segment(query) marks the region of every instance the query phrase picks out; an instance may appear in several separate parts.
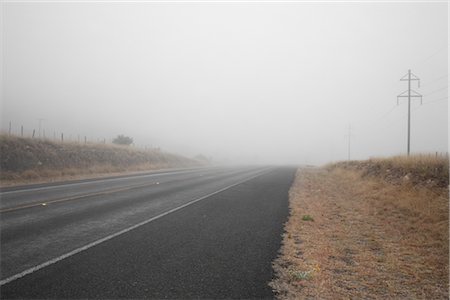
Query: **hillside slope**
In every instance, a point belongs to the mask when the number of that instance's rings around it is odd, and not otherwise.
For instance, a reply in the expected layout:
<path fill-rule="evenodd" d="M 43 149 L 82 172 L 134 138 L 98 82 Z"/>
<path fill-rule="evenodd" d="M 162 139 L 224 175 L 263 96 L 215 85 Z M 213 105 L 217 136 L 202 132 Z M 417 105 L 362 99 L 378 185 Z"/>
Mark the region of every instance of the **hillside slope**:
<path fill-rule="evenodd" d="M 24 138 L 0 135 L 0 180 L 2 185 L 7 185 L 15 183 L 55 180 L 86 175 L 93 175 L 123 172 L 151 170 L 164 168 L 198 166 L 200 162 L 154 149 L 146 151 L 127 146 L 121 146 L 97 144 L 57 143 L 47 140 Z"/>

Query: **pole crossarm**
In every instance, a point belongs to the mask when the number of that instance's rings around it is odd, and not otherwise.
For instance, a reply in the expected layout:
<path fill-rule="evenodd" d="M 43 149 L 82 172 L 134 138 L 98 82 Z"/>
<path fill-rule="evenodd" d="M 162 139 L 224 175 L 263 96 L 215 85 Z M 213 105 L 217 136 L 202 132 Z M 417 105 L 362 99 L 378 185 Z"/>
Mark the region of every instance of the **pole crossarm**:
<path fill-rule="evenodd" d="M 408 95 L 409 90 L 408 92 L 408 90 L 403 92 L 396 97 L 422 97 L 422 95 L 415 91 L 411 89 L 410 92 L 412 94 Z"/>
<path fill-rule="evenodd" d="M 408 73 L 403 76 L 400 80 L 401 81 L 411 81 L 415 80 L 419 81 L 418 86 L 419 84 L 419 88 L 420 86 L 420 78 L 411 72 L 411 73 L 408 74 Z"/>
<path fill-rule="evenodd" d="M 417 92 L 411 89 L 412 90 L 407 90 L 403 92 L 397 96 L 397 105 L 399 105 L 399 98 L 409 98 L 407 99 L 414 98 L 420 98 L 422 105 L 422 100 L 423 96 Z"/>

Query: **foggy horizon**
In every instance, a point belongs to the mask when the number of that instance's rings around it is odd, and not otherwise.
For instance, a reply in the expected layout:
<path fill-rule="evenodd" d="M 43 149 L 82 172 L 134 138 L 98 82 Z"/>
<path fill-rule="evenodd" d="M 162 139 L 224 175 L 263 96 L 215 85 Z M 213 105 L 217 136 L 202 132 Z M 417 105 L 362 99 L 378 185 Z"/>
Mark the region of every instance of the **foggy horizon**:
<path fill-rule="evenodd" d="M 405 154 L 407 137 L 407 99 L 401 97 L 397 106 L 397 96 L 408 89 L 407 81 L 399 81 L 410 70 L 420 78 L 420 88 L 414 80 L 411 88 L 423 95 L 423 105 L 418 98 L 413 98 L 411 108 L 411 153 L 448 153 L 448 4 L 443 2 L 425 3 L 311 3 L 303 2 L 257 3 L 219 3 L 101 2 L 94 3 L 16 2 L 2 3 L 2 76 L 1 131 L 6 132 L 11 121 L 13 134 L 19 134 L 21 124 L 27 137 L 37 129 L 41 118 L 41 129 L 50 138 L 63 132 L 66 140 L 87 137 L 90 141 L 110 140 L 120 134 L 132 137 L 137 147 L 159 147 L 167 151 L 190 157 L 201 154 L 218 163 L 284 164 L 318 164 L 347 159 L 349 126 L 351 126 L 351 160 Z"/>

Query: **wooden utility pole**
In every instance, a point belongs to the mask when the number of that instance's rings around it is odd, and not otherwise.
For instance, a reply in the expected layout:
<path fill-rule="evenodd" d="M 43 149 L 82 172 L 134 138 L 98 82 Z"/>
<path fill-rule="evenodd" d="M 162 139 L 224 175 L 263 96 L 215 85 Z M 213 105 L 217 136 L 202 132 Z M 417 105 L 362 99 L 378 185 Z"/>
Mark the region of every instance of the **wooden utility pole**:
<path fill-rule="evenodd" d="M 41 127 L 42 121 L 46 120 L 42 118 L 38 118 L 38 137 L 41 138 Z"/>
<path fill-rule="evenodd" d="M 404 91 L 404 92 L 397 96 L 397 106 L 399 103 L 399 98 L 408 98 L 408 113 L 407 134 L 407 154 L 409 157 L 410 153 L 410 136 L 411 128 L 410 130 L 411 124 L 411 98 L 420 98 L 421 100 L 421 105 L 422 103 L 422 95 L 411 89 L 411 81 L 415 80 L 418 81 L 418 87 L 420 87 L 420 79 L 409 70 L 408 69 L 408 73 L 399 80 L 402 81 L 408 81 L 408 90 Z"/>
<path fill-rule="evenodd" d="M 351 129 L 351 125 L 349 124 L 348 130 L 348 134 L 346 136 L 348 139 L 348 146 L 347 144 L 348 150 L 348 156 L 347 160 L 350 161 L 351 157 L 351 141 L 353 134 L 352 136 Z"/>

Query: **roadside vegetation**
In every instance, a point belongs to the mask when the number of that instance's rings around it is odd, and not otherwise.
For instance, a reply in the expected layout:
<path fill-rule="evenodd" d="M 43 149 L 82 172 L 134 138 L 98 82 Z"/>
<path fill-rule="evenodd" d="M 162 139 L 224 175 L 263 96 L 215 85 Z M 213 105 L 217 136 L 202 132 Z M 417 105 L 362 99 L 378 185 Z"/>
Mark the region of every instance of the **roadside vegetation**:
<path fill-rule="evenodd" d="M 274 262 L 276 277 L 271 284 L 279 299 L 346 299 L 351 298 L 376 299 L 448 299 L 449 273 L 449 162 L 447 157 L 421 155 L 417 156 L 335 163 L 321 168 L 299 169 L 290 192 L 290 217 L 286 225 L 280 256 Z"/>
<path fill-rule="evenodd" d="M 0 135 L 0 184 L 4 186 L 16 184 L 36 182 L 44 182 L 77 178 L 83 178 L 117 173 L 143 171 L 165 168 L 196 166 L 206 163 L 164 152 L 157 149 L 143 150 L 128 146 L 98 144 L 58 143 L 42 139 L 23 138 L 5 135 Z"/>

